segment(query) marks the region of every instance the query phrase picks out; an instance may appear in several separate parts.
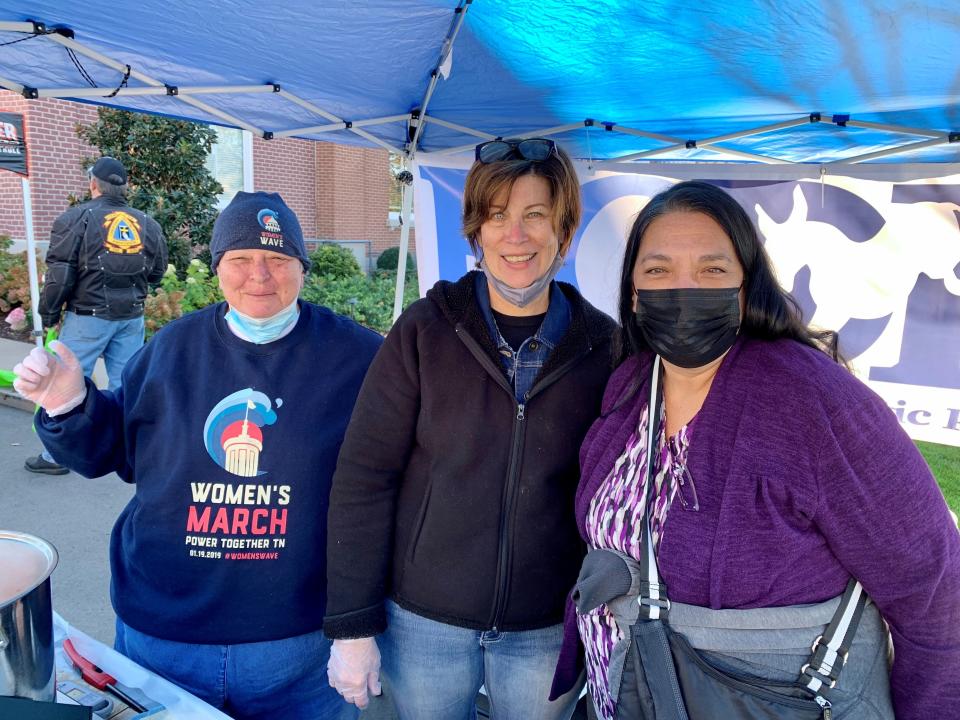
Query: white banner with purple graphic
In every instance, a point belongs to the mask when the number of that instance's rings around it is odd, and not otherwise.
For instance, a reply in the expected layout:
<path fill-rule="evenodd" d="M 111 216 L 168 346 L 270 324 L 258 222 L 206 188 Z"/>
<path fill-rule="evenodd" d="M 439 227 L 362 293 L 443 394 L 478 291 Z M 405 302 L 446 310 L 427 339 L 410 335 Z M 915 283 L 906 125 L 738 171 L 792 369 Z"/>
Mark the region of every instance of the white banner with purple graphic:
<path fill-rule="evenodd" d="M 884 398 L 912 438 L 960 446 L 960 175 L 907 182 L 876 181 L 828 175 L 822 180 L 716 180 L 742 204 L 758 226 L 782 284 L 795 296 L 812 325 L 839 331 L 842 350 L 862 379 Z M 581 170 L 584 215 L 558 279 L 575 284 L 595 306 L 615 316 L 618 280 L 627 231 L 636 214 L 654 193 L 677 180 L 661 176 Z M 421 160 L 414 169 L 418 267 L 421 295 L 439 278 L 455 279 L 474 266 L 474 258 L 461 232 L 461 199 L 467 165 L 441 160 L 436 164 Z"/>

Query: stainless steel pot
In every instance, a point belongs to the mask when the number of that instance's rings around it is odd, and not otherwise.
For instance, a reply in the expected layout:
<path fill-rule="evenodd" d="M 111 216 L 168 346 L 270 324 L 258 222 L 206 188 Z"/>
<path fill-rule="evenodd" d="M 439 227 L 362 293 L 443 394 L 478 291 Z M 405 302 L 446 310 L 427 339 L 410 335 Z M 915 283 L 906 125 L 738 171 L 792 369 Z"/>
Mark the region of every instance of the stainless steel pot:
<path fill-rule="evenodd" d="M 50 586 L 50 576 L 58 562 L 58 554 L 55 548 L 45 540 L 20 532 L 0 530 L 0 696 L 13 696 L 45 701 L 55 701 L 55 668 L 53 626 Z"/>

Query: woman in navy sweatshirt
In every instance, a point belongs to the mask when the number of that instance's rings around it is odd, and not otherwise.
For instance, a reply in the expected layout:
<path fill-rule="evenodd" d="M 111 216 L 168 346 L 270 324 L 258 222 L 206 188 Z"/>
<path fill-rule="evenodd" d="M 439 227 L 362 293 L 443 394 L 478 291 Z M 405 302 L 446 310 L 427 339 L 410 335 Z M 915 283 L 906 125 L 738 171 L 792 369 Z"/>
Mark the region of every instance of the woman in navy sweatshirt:
<path fill-rule="evenodd" d="M 330 643 L 321 630 L 326 598 L 326 521 L 331 479 L 340 445 L 364 374 L 381 342 L 380 336 L 327 309 L 297 300 L 308 261 L 298 218 L 277 194 L 240 192 L 216 220 L 211 243 L 212 263 L 226 301 L 190 314 L 165 326 L 126 366 L 120 390 L 102 393 L 83 377 L 73 353 L 62 343 L 53 345 L 59 357 L 35 349 L 16 369 L 18 391 L 44 408 L 36 420 L 38 434 L 60 462 L 90 478 L 115 472 L 137 492 L 116 523 L 111 538 L 112 600 L 117 616 L 116 648 L 237 719 L 275 717 L 309 720 L 355 716 L 355 708 L 343 702 L 325 679 Z"/>

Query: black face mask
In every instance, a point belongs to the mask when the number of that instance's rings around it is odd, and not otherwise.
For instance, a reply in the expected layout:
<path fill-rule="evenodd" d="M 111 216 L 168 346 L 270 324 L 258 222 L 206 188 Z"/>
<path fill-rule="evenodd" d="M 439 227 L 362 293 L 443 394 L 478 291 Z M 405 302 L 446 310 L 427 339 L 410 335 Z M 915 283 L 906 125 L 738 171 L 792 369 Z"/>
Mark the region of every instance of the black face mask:
<path fill-rule="evenodd" d="M 727 288 L 700 288 L 637 290 L 636 323 L 643 337 L 653 351 L 672 364 L 685 368 L 701 367 L 718 358 L 733 345 L 740 325 L 739 287 Z"/>

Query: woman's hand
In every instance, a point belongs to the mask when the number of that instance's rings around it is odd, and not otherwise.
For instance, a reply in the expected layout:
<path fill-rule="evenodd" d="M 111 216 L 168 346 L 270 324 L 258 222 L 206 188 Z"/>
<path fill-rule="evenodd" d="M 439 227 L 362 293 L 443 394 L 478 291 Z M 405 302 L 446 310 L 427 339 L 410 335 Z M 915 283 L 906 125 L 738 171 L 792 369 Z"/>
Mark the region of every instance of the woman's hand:
<path fill-rule="evenodd" d="M 328 678 L 331 686 L 339 692 L 347 702 L 355 704 L 358 708 L 363 709 L 367 707 L 370 695 L 380 696 L 382 687 L 379 680 L 380 662 L 380 654 L 374 637 L 365 638 L 333 641 L 328 666 Z"/>
<path fill-rule="evenodd" d="M 12 385 L 18 393 L 46 410 L 48 415 L 54 416 L 66 413 L 81 404 L 87 395 L 81 367 L 76 357 L 65 344 L 59 341 L 53 341 L 49 346 L 56 354 L 50 353 L 38 347 L 33 349 L 24 359 L 13 368 L 13 373 L 17 376 Z"/>

